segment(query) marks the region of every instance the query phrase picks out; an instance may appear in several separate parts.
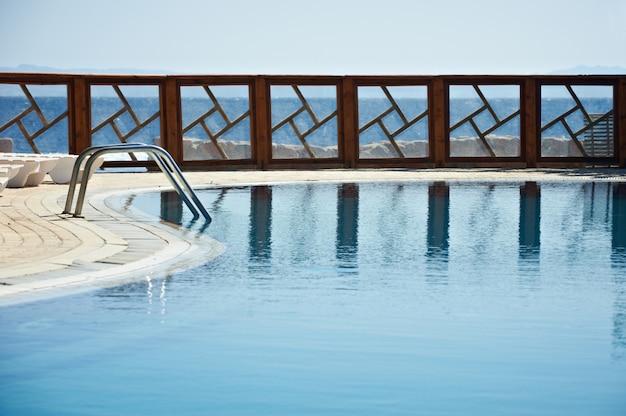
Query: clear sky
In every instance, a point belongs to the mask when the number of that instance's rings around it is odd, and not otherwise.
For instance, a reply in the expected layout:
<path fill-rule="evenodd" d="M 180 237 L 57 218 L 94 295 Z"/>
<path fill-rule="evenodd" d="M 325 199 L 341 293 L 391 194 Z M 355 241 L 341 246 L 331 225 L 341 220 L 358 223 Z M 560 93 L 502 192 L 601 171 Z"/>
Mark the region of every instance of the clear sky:
<path fill-rule="evenodd" d="M 0 67 L 15 67 L 23 63 L 64 69 L 87 68 L 97 69 L 128 68 L 202 74 L 321 74 L 340 75 L 379 74 L 538 74 L 584 65 L 626 68 L 626 0 L 434 0 L 427 2 L 419 0 L 105 0 L 0 0 Z"/>

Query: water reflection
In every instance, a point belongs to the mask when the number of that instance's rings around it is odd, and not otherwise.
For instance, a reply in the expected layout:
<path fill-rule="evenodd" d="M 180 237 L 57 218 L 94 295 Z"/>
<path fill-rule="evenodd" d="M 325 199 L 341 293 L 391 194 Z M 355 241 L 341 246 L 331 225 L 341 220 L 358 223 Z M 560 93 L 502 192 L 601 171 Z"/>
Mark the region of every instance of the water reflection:
<path fill-rule="evenodd" d="M 447 263 L 449 247 L 450 198 L 450 190 L 448 185 L 444 182 L 436 182 L 428 187 L 428 210 L 427 243 L 427 258 L 433 260 L 438 260 Z"/>
<path fill-rule="evenodd" d="M 179 225 L 183 225 L 184 214 L 183 201 L 176 191 L 165 191 L 160 193 L 160 202 L 159 206 L 160 210 L 160 218 L 166 221 Z M 198 230 L 200 233 L 205 232 L 211 222 L 205 220 Z M 186 225 L 187 228 L 191 228 L 199 219 L 197 216 L 196 218 L 191 218 Z"/>
<path fill-rule="evenodd" d="M 626 269 L 626 183 L 614 183 L 612 187 L 612 252 L 613 254 L 612 259 L 615 266 L 621 267 Z"/>
<path fill-rule="evenodd" d="M 346 268 L 357 268 L 358 237 L 359 217 L 359 188 L 357 184 L 351 183 L 339 185 L 337 189 L 337 218 L 336 241 L 336 257 L 339 262 L 339 267 Z"/>
<path fill-rule="evenodd" d="M 614 358 L 621 359 L 626 359 L 626 183 L 615 183 L 612 187 L 612 253 L 611 257 L 613 269 L 617 272 L 614 274 L 616 298 L 614 302 L 613 328 L 612 332 L 613 338 L 614 353 Z"/>
<path fill-rule="evenodd" d="M 379 261 L 386 265 L 395 264 L 411 258 L 417 248 L 411 241 L 411 237 L 420 228 L 421 224 L 417 224 L 414 220 L 417 215 L 418 221 L 425 217 L 419 218 L 419 214 L 414 212 L 422 208 L 417 205 L 424 205 L 415 197 L 420 197 L 421 191 L 425 191 L 426 187 L 421 187 L 417 193 L 412 192 L 403 184 L 385 186 L 389 189 L 381 189 L 378 209 L 372 212 L 373 216 L 369 221 L 375 221 L 376 226 L 371 226 L 371 232 L 375 232 L 380 239 L 378 247 L 382 251 Z M 367 221 L 367 215 L 361 221 Z"/>
<path fill-rule="evenodd" d="M 174 191 L 170 191 L 168 192 L 162 192 L 160 200 L 160 216 L 167 221 L 177 224 L 182 224 L 183 216 L 183 202 L 179 195 Z"/>
<path fill-rule="evenodd" d="M 540 187 L 536 182 L 527 182 L 520 186 L 519 241 L 519 256 L 520 260 L 529 261 L 527 260 L 538 261 L 539 257 L 541 238 L 540 225 L 541 211 Z"/>
<path fill-rule="evenodd" d="M 217 197 L 216 197 L 211 206 L 211 211 L 213 212 L 217 212 L 221 210 L 226 197 L 231 188 L 225 188 L 225 187 L 219 189 Z"/>
<path fill-rule="evenodd" d="M 613 352 L 614 358 L 626 360 L 626 288 L 623 281 L 616 289 L 616 297 L 613 310 L 613 328 L 612 332 L 613 340 Z"/>
<path fill-rule="evenodd" d="M 98 298 L 106 302 L 106 308 L 110 310 L 126 310 L 143 311 L 145 307 L 145 313 L 149 315 L 160 315 L 160 323 L 163 323 L 167 310 L 167 292 L 168 286 L 172 281 L 172 276 L 169 275 L 155 279 L 149 274 L 145 278 L 145 282 L 141 281 L 134 282 L 102 289 L 97 292 Z M 140 300 L 146 299 L 147 305 L 140 302 L 134 302 L 133 299 Z"/>
<path fill-rule="evenodd" d="M 311 253 L 311 243 L 316 239 L 316 235 L 320 227 L 319 221 L 308 221 L 305 219 L 317 218 L 320 214 L 320 208 L 316 199 L 317 192 L 315 185 L 311 184 L 291 187 L 286 191 L 293 196 L 287 207 L 282 207 L 289 212 L 289 215 L 282 224 L 284 228 L 282 232 L 287 234 L 290 251 L 285 259 L 289 259 L 294 264 L 299 264 L 310 259 Z M 274 234 L 275 241 L 284 241 L 285 236 Z"/>
<path fill-rule="evenodd" d="M 612 284 L 610 300 L 613 304 L 611 331 L 614 355 L 626 359 L 626 183 L 578 183 L 562 184 L 527 182 L 514 185 L 461 185 L 436 182 L 429 185 L 375 185 L 370 184 L 308 185 L 297 192 L 266 186 L 247 187 L 245 192 L 227 194 L 227 190 L 211 190 L 215 202 L 212 208 L 220 220 L 212 230 L 212 236 L 229 244 L 236 244 L 245 257 L 237 260 L 249 265 L 249 277 L 261 277 L 274 257 L 272 273 L 291 273 L 282 263 L 299 266 L 306 263 L 310 273 L 336 273 L 335 265 L 349 273 L 375 267 L 380 275 L 396 267 L 401 273 L 417 275 L 426 269 L 426 282 L 445 285 L 453 281 L 456 272 L 466 273 L 470 266 L 485 280 L 480 283 L 488 286 L 490 277 L 499 276 L 502 282 L 517 273 L 519 286 L 508 289 L 529 288 L 551 290 L 538 284 L 553 279 L 551 284 L 562 284 L 558 279 L 572 279 L 571 284 L 583 284 L 597 274 Z M 163 192 L 161 196 L 160 215 L 169 221 L 182 223 L 188 214 L 176 192 Z M 148 298 L 164 307 L 165 284 L 160 289 L 148 279 Z M 228 231 L 221 235 L 216 232 L 221 229 Z M 566 269 L 565 278 L 558 276 Z"/>
<path fill-rule="evenodd" d="M 607 227 L 610 227 L 611 218 L 610 217 L 610 209 L 612 194 L 612 184 L 608 183 L 601 183 L 591 182 L 593 183 L 583 184 L 582 186 L 584 206 L 584 217 L 585 231 L 590 230 L 601 224 Z"/>
<path fill-rule="evenodd" d="M 252 263 L 268 265 L 271 258 L 271 249 L 272 245 L 271 238 L 272 216 L 272 186 L 255 186 L 251 188 L 250 199 L 250 207 L 249 258 Z"/>
<path fill-rule="evenodd" d="M 166 313 L 166 307 L 167 297 L 166 299 L 167 278 L 161 279 L 158 289 L 154 287 L 153 280 L 149 275 L 146 277 L 147 285 L 146 292 L 148 299 L 148 304 L 147 313 L 152 314 L 156 304 L 158 309 L 158 313 L 163 317 Z M 154 298 L 158 295 L 158 300 Z M 164 322 L 163 320 L 160 322 Z"/>

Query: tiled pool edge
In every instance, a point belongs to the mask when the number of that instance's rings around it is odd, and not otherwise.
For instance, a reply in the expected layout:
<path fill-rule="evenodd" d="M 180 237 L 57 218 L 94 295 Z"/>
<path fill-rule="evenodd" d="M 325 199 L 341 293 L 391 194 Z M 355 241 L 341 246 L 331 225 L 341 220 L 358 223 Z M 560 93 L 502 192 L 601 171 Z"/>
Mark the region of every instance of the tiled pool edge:
<path fill-rule="evenodd" d="M 150 277 L 156 278 L 205 263 L 223 252 L 225 246 L 206 236 L 187 231 L 182 227 L 176 227 L 134 216 L 130 212 L 125 214 L 109 207 L 105 201 L 110 197 L 136 192 L 124 189 L 120 190 L 101 190 L 89 194 L 88 202 L 85 206 L 85 219 L 64 215 L 43 215 L 39 221 L 63 223 L 63 229 L 70 229 L 81 241 L 78 247 L 41 259 L 28 259 L 27 251 L 22 257 L 23 264 L 16 266 L 3 264 L 0 274 L 0 305 L 14 304 L 117 285 Z M 65 200 L 64 195 L 48 196 L 42 202 L 50 212 L 60 213 Z M 95 236 L 103 241 L 94 242 Z M 140 191 L 156 190 L 144 188 Z"/>

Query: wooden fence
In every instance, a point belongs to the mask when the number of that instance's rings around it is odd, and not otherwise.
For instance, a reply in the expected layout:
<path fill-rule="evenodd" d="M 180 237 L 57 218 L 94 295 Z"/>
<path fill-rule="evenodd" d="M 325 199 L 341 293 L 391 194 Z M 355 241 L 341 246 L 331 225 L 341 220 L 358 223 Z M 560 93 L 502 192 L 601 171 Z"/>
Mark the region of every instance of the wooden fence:
<path fill-rule="evenodd" d="M 0 73 L 0 137 L 12 137 L 16 151 L 42 153 L 61 151 L 78 153 L 92 145 L 125 142 L 159 144 L 185 169 L 297 169 L 334 168 L 535 167 L 624 166 L 626 154 L 626 76 L 591 75 L 585 76 L 402 76 L 144 75 L 119 75 Z M 132 156 L 127 159 L 106 161 L 105 166 L 144 165 L 150 163 Z"/>

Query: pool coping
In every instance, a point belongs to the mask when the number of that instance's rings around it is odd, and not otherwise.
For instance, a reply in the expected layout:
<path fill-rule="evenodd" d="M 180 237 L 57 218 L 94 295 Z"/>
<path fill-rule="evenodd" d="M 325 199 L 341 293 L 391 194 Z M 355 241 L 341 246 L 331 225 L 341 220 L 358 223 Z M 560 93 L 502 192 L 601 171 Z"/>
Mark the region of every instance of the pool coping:
<path fill-rule="evenodd" d="M 0 258 L 0 305 L 25 302 L 136 281 L 142 279 L 159 277 L 200 265 L 218 256 L 226 249 L 224 245 L 199 232 L 160 221 L 136 211 L 115 209 L 110 206 L 110 198 L 137 193 L 172 189 L 166 177 L 159 172 L 111 173 L 97 173 L 90 181 L 83 213 L 85 218 L 76 218 L 62 213 L 68 186 L 55 184 L 49 179 L 37 187 L 6 189 L 0 194 L 0 233 L 5 253 Z M 589 181 L 626 182 L 626 169 L 443 169 L 421 170 L 399 169 L 330 169 L 309 171 L 220 171 L 186 172 L 185 177 L 194 188 L 207 188 L 281 183 L 406 181 L 417 182 L 528 182 L 585 182 Z"/>

